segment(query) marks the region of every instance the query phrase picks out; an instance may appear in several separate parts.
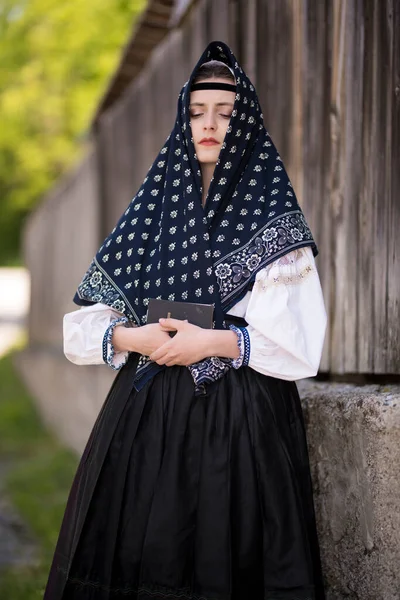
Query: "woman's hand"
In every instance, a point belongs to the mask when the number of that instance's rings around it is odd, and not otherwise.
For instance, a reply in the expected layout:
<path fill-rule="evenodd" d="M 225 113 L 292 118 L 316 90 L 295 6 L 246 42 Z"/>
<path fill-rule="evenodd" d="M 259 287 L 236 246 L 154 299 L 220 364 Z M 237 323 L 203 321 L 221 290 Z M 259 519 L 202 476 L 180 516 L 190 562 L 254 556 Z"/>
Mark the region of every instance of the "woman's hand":
<path fill-rule="evenodd" d="M 210 355 L 210 336 L 211 330 L 207 330 L 191 324 L 186 321 L 179 320 L 170 318 L 172 319 L 160 319 L 160 324 L 162 331 L 166 332 L 173 331 L 177 331 L 176 335 L 171 339 L 168 335 L 168 340 L 160 347 L 149 356 L 151 360 L 161 365 L 171 366 L 176 365 L 188 366 L 201 360 Z"/>
<path fill-rule="evenodd" d="M 150 357 L 151 360 L 161 365 L 171 366 L 176 365 L 187 366 L 200 361 L 207 357 L 214 356 L 221 356 L 229 358 L 237 358 L 239 354 L 236 334 L 229 330 L 218 330 L 204 329 L 184 321 L 173 319 L 160 319 L 160 323 L 149 324 L 141 327 L 127 328 L 123 326 L 117 326 L 113 333 L 113 343 L 116 351 L 127 351 L 136 352 Z M 169 331 L 177 331 L 176 335 L 172 339 L 169 335 Z"/>
<path fill-rule="evenodd" d="M 139 327 L 127 328 L 123 326 L 116 326 L 113 333 L 113 345 L 117 351 L 125 351 L 136 352 L 146 356 L 150 356 L 155 351 L 171 339 L 167 331 L 161 327 L 157 322 Z"/>

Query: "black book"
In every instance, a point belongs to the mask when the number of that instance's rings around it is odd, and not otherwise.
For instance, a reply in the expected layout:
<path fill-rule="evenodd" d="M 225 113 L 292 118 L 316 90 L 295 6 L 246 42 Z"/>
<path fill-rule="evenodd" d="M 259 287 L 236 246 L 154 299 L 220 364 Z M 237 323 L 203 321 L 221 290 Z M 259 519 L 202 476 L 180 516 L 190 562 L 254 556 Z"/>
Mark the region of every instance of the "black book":
<path fill-rule="evenodd" d="M 211 304 L 202 304 L 187 302 L 180 302 L 155 299 L 150 299 L 147 314 L 147 324 L 153 323 L 157 323 L 160 318 L 172 318 L 182 320 L 186 320 L 190 323 L 206 329 L 211 329 L 213 325 L 213 316 L 214 306 Z"/>

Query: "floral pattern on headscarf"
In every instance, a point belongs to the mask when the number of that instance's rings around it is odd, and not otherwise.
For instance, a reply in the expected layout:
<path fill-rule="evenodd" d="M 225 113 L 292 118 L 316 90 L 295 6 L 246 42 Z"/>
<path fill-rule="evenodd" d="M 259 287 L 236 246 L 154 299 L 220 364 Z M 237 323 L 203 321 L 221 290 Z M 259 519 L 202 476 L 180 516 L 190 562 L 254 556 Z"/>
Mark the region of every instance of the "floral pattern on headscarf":
<path fill-rule="evenodd" d="M 258 272 L 274 260 L 298 247 L 311 246 L 316 256 L 317 249 L 280 157 L 265 127 L 255 88 L 245 74 L 230 49 L 221 42 L 213 42 L 206 49 L 179 95 L 177 116 L 174 128 L 149 171 L 142 185 L 113 230 L 102 244 L 78 288 L 74 301 L 78 304 L 102 302 L 123 313 L 140 326 L 146 323 L 149 298 L 214 304 L 215 328 L 225 328 L 224 315 L 245 293 Z M 202 191 L 201 175 L 191 133 L 189 106 L 191 84 L 200 65 L 212 59 L 222 61 L 234 70 L 236 81 L 236 97 L 232 115 L 210 186 L 204 208 L 201 203 Z M 141 356 L 137 373 L 137 386 L 162 368 Z M 226 372 L 228 361 L 222 361 L 221 376 Z M 196 371 L 202 374 L 204 370 L 200 365 Z"/>

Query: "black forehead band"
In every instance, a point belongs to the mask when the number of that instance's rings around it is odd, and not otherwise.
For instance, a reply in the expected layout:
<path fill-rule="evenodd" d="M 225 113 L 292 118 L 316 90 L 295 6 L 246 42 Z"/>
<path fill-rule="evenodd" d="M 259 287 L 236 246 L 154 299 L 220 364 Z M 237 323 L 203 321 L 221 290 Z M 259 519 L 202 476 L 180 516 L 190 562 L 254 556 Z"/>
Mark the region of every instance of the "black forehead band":
<path fill-rule="evenodd" d="M 236 93 L 236 86 L 231 84 L 227 84 L 218 82 L 206 82 L 202 83 L 198 83 L 191 86 L 191 91 L 206 90 L 221 90 L 228 91 Z"/>

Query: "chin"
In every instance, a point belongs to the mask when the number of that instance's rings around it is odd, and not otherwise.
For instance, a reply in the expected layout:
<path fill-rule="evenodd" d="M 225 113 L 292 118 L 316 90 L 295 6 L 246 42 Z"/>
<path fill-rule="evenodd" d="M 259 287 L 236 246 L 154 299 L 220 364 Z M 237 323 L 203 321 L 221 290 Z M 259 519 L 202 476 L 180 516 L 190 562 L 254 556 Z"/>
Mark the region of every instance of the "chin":
<path fill-rule="evenodd" d="M 219 149 L 218 147 L 218 151 L 212 150 L 214 151 L 207 150 L 209 151 L 204 151 L 203 147 L 196 153 L 197 157 L 200 164 L 213 164 L 215 165 L 218 159 L 219 153 Z"/>

